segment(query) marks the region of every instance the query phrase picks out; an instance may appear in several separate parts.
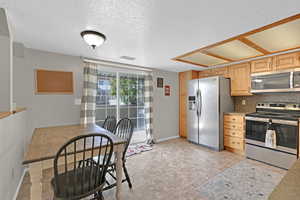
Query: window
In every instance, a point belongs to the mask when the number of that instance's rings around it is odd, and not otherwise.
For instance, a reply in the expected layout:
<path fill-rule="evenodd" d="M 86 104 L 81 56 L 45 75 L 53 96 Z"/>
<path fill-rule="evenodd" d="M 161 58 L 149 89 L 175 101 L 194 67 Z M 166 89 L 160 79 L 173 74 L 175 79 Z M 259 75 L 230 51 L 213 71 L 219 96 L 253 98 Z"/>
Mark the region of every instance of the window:
<path fill-rule="evenodd" d="M 101 125 L 104 121 L 107 116 L 115 116 L 118 120 L 126 117 L 127 118 L 131 119 L 134 125 L 134 133 L 143 134 L 140 132 L 145 132 L 145 107 L 144 109 L 145 76 L 140 74 L 125 73 L 113 72 L 102 72 L 98 74 L 97 94 L 96 101 L 96 123 Z"/>

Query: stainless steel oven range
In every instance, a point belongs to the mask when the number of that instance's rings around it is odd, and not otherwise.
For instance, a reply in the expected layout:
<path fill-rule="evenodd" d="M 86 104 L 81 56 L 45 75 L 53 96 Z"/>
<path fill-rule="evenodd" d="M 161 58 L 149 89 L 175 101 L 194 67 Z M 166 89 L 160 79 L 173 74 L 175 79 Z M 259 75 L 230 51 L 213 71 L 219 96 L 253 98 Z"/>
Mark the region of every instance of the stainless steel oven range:
<path fill-rule="evenodd" d="M 251 113 L 246 115 L 246 154 L 247 158 L 253 159 L 275 166 L 286 169 L 289 169 L 293 163 L 297 160 L 298 154 L 298 144 L 300 110 L 300 103 L 267 103 L 263 102 L 256 105 L 256 113 Z M 276 134 L 276 148 L 270 148 L 265 145 L 266 132 L 268 128 L 268 124 L 275 130 Z"/>

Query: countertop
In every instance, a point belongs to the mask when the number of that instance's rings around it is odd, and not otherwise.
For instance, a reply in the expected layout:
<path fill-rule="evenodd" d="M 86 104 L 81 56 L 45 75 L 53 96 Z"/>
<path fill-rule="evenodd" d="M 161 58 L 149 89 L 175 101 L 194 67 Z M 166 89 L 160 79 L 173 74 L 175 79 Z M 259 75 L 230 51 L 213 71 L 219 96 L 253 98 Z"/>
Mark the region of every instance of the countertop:
<path fill-rule="evenodd" d="M 281 181 L 276 187 L 269 197 L 269 200 L 295 200 L 300 199 L 300 160 L 297 160 L 293 166 L 289 169 L 287 173 Z"/>
<path fill-rule="evenodd" d="M 8 112 L 10 111 L 6 112 L 0 112 L 0 119 L 10 116 L 10 115 L 18 113 L 23 111 L 27 109 L 25 108 L 18 108 L 14 111 Z"/>

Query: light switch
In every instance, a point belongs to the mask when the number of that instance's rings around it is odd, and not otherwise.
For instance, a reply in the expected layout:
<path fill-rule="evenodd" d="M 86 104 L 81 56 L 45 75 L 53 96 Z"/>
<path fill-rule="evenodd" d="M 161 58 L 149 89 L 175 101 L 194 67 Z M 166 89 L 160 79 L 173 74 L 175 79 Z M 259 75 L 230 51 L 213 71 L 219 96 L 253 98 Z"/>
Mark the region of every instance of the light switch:
<path fill-rule="evenodd" d="M 76 98 L 74 102 L 75 105 L 81 105 L 81 99 L 80 98 Z"/>
<path fill-rule="evenodd" d="M 244 98 L 242 101 L 242 105 L 246 105 L 246 100 Z"/>

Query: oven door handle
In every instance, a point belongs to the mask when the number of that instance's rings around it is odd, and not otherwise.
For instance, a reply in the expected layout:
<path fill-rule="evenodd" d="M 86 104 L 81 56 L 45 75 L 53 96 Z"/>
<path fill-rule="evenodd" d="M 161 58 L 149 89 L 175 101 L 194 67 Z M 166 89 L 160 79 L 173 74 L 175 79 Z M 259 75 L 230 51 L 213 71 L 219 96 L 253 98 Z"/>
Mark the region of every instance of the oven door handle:
<path fill-rule="evenodd" d="M 293 126 L 298 126 L 298 122 L 296 121 L 284 120 L 276 119 L 272 119 L 272 123 L 281 124 Z"/>
<path fill-rule="evenodd" d="M 268 118 L 263 118 L 251 117 L 247 117 L 246 115 L 245 119 L 249 121 L 253 121 L 264 122 L 268 122 L 271 120 Z"/>
<path fill-rule="evenodd" d="M 272 121 L 272 123 L 279 124 L 281 124 L 293 126 L 298 126 L 298 121 L 285 120 L 277 119 L 271 119 Z M 251 121 L 265 122 L 269 122 L 270 120 L 270 118 L 266 118 L 250 117 L 245 117 L 246 120 Z"/>

